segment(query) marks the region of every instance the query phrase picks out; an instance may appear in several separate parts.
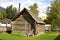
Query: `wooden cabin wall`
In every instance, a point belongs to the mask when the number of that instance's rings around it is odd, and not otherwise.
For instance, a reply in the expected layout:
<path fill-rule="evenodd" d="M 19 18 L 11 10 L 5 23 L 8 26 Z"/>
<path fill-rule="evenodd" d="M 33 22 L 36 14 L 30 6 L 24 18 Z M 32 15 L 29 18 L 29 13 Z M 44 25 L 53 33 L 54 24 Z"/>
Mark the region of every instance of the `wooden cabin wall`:
<path fill-rule="evenodd" d="M 8 28 L 0 26 L 0 33 L 5 32 L 6 32 L 6 29 Z"/>
<path fill-rule="evenodd" d="M 45 32 L 45 27 L 44 26 L 46 25 L 41 24 L 37 24 L 36 27 L 36 34 L 40 34 Z"/>
<path fill-rule="evenodd" d="M 28 23 L 24 18 L 22 14 L 21 16 L 18 16 L 20 17 L 16 19 L 13 23 L 13 30 L 15 31 L 19 31 L 24 33 L 28 33 L 31 29 L 30 27 L 31 27 L 30 23 Z"/>

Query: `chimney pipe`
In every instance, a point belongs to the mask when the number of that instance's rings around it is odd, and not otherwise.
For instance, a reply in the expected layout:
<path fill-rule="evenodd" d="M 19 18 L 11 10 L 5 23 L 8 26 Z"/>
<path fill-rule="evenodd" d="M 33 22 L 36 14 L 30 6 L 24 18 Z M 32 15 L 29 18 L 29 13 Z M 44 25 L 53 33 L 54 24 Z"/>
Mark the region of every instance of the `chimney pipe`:
<path fill-rule="evenodd" d="M 20 2 L 18 8 L 18 13 L 20 13 Z"/>

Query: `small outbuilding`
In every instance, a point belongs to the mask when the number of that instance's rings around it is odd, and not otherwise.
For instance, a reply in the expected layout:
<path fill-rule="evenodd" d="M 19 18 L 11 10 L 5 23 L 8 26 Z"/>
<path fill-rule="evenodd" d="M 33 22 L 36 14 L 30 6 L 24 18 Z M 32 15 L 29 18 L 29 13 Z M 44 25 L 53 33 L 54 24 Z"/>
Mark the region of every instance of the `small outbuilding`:
<path fill-rule="evenodd" d="M 9 19 L 4 19 L 0 20 L 0 32 L 6 32 L 10 30 L 11 32 L 12 29 L 11 24 L 11 20 Z"/>

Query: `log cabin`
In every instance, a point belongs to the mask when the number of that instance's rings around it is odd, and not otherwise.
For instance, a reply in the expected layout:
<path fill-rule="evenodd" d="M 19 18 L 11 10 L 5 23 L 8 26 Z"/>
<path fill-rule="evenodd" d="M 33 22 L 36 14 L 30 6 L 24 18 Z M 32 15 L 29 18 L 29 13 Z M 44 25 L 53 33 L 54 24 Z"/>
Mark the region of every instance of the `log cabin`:
<path fill-rule="evenodd" d="M 40 18 L 36 17 L 38 16 L 36 15 L 25 8 L 20 12 L 19 11 L 19 15 L 18 13 L 12 20 L 12 23 L 13 31 L 19 31 L 25 34 L 25 35 L 32 34 L 30 35 L 35 34 L 33 35 L 44 33 L 45 29 L 44 26 L 45 28 L 45 24 Z"/>

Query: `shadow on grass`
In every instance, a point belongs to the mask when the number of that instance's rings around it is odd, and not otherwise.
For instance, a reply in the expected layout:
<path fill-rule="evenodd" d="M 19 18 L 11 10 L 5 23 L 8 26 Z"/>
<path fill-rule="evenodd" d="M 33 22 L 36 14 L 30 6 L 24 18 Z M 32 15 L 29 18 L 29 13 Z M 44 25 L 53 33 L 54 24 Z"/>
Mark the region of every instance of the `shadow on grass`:
<path fill-rule="evenodd" d="M 54 39 L 56 40 L 60 40 L 60 35 L 59 35 Z"/>

